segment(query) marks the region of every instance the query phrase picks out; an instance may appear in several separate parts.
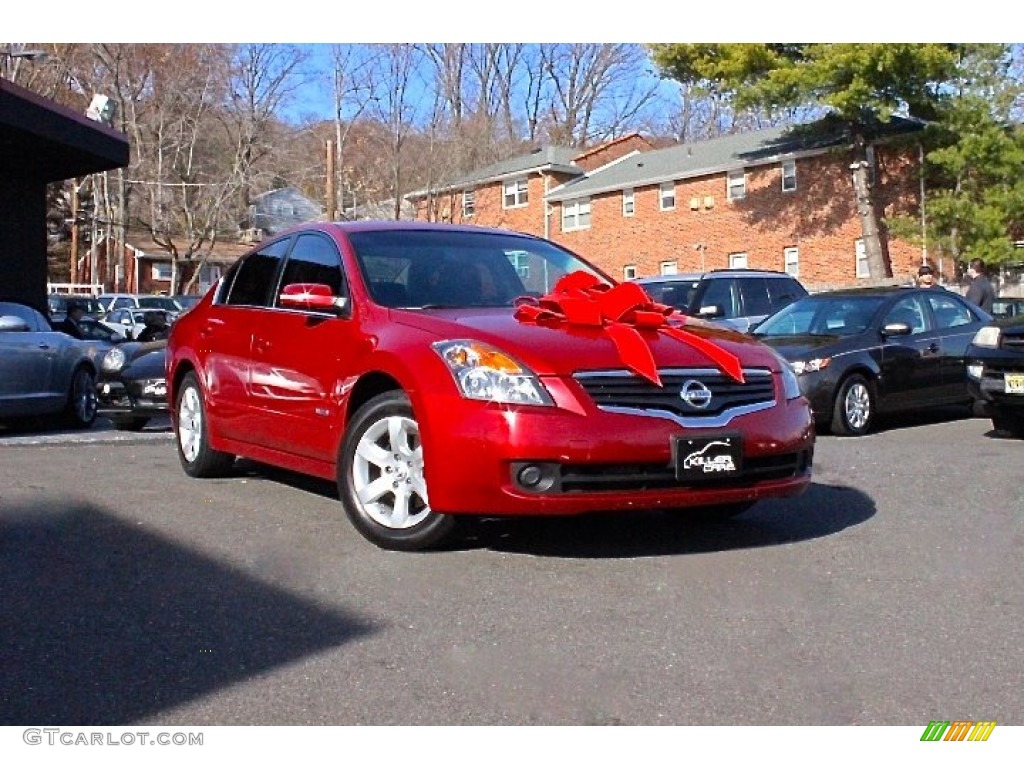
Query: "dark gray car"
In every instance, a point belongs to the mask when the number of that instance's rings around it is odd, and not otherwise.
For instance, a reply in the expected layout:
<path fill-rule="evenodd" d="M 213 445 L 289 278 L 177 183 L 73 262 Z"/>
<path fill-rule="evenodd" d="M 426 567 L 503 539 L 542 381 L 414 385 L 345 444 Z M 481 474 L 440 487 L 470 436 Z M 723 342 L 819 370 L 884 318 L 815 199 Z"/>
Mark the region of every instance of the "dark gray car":
<path fill-rule="evenodd" d="M 95 385 L 96 370 L 93 358 L 96 352 L 96 342 L 78 340 L 60 331 L 54 330 L 45 316 L 32 307 L 17 302 L 0 302 L 0 420 L 53 415 L 62 415 L 73 426 L 84 428 L 91 425 L 97 413 Z"/>

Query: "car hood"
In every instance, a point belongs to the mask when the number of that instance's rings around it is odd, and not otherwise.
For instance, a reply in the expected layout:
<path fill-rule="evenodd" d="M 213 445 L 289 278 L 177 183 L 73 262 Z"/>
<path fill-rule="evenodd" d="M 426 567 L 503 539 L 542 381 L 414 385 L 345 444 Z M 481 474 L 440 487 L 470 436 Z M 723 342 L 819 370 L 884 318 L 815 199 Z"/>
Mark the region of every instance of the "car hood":
<path fill-rule="evenodd" d="M 570 375 L 577 371 L 619 369 L 626 367 L 613 340 L 603 329 L 572 326 L 566 324 L 540 325 L 517 320 L 507 308 L 469 308 L 438 310 L 392 310 L 392 321 L 419 329 L 442 339 L 472 339 L 490 344 L 515 357 L 539 375 Z M 778 369 L 777 359 L 768 349 L 747 335 L 699 320 L 679 317 L 672 325 L 711 341 L 740 358 L 742 366 Z M 663 333 L 648 330 L 641 332 L 658 368 L 677 367 L 714 367 L 713 361 L 689 345 Z"/>
<path fill-rule="evenodd" d="M 804 335 L 796 336 L 755 337 L 774 349 L 787 360 L 792 361 L 806 360 L 810 358 L 830 355 L 849 347 L 849 337 L 842 337 L 831 335 Z"/>

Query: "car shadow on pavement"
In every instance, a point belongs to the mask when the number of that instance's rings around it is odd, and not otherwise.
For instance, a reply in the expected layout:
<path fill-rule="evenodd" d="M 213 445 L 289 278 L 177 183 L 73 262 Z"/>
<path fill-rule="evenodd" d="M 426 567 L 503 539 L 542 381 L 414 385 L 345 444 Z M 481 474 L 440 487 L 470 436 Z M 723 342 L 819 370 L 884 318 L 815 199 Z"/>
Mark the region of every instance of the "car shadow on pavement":
<path fill-rule="evenodd" d="M 367 621 L 319 605 L 262 582 L 153 532 L 124 522 L 90 505 L 55 509 L 48 505 L 28 505 L 0 512 L 0 679 L 0 725 L 122 725 L 154 717 L 157 713 L 327 648 L 340 646 L 374 631 Z"/>
<path fill-rule="evenodd" d="M 481 548 L 540 556 L 572 558 L 627 558 L 691 554 L 773 546 L 810 540 L 834 534 L 870 519 L 876 512 L 875 504 L 868 496 L 853 488 L 813 483 L 803 495 L 790 499 L 762 501 L 740 516 L 717 522 L 701 522 L 687 516 L 687 510 L 634 512 L 557 518 L 527 518 L 484 520 L 471 526 L 464 548 Z"/>

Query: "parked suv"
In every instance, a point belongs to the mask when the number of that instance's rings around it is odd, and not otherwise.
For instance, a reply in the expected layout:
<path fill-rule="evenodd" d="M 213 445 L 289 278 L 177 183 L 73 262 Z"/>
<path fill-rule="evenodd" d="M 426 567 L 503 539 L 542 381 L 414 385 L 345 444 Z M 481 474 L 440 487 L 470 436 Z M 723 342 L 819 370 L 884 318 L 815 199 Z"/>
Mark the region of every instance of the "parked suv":
<path fill-rule="evenodd" d="M 999 320 L 979 330 L 965 354 L 970 392 L 975 398 L 980 412 L 991 417 L 994 429 L 1008 432 L 1017 437 L 1024 438 L 1024 316 L 1018 316 L 1008 320 Z"/>
<path fill-rule="evenodd" d="M 809 293 L 796 278 L 786 273 L 766 270 L 724 269 L 700 273 L 692 273 L 643 278 L 636 280 L 655 301 L 674 307 L 684 314 L 721 322 L 739 330 L 745 332 L 769 315 Z"/>

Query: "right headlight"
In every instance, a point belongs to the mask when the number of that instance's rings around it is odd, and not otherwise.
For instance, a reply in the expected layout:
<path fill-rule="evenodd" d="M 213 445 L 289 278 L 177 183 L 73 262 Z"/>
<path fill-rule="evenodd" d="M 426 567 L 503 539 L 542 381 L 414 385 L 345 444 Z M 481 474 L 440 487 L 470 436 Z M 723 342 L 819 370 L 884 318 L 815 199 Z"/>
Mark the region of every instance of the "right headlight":
<path fill-rule="evenodd" d="M 112 347 L 103 357 L 100 364 L 103 371 L 109 373 L 116 373 L 126 366 L 127 361 L 127 357 L 123 350 L 119 347 Z"/>
<path fill-rule="evenodd" d="M 985 326 L 978 331 L 975 336 L 972 343 L 976 346 L 990 348 L 998 348 L 1001 335 L 1001 329 L 996 326 Z"/>

